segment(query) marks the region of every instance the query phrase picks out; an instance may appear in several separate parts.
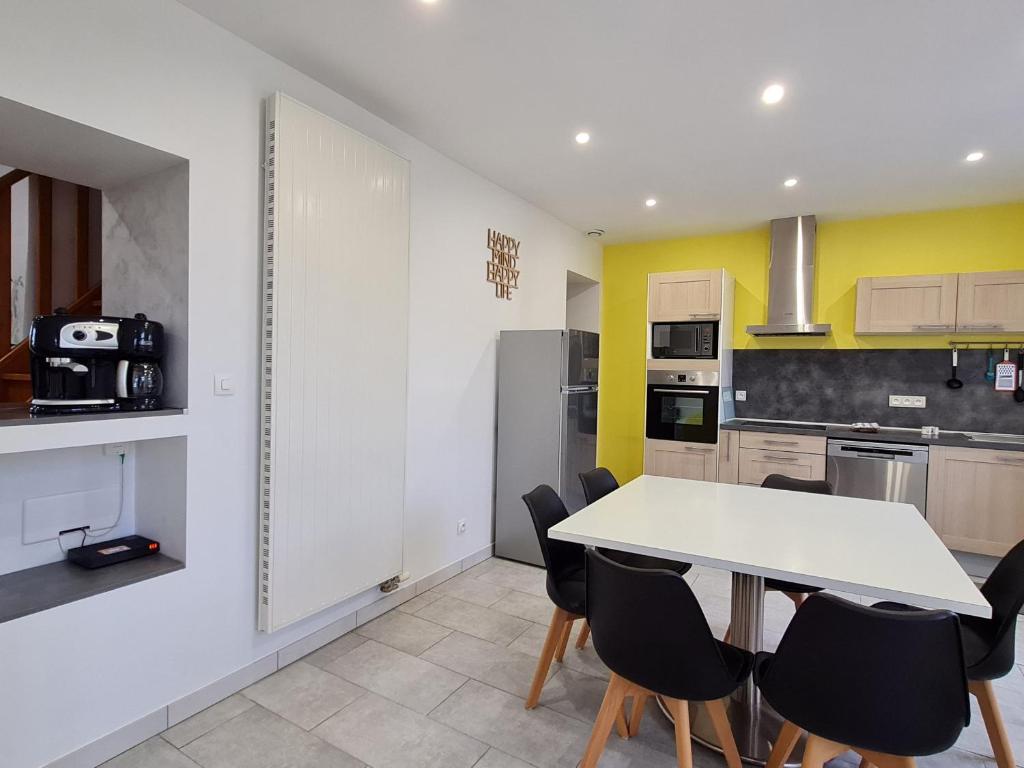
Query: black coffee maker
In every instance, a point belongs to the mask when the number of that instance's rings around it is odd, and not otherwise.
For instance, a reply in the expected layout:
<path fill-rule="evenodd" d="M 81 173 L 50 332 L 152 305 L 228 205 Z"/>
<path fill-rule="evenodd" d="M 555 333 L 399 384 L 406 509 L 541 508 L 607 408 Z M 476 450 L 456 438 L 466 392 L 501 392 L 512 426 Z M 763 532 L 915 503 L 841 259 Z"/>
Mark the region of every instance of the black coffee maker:
<path fill-rule="evenodd" d="M 29 410 L 35 414 L 63 414 L 118 411 L 156 410 L 162 407 L 163 378 L 159 363 L 165 353 L 163 324 L 149 320 L 141 313 L 132 318 L 96 316 L 71 316 L 59 309 L 53 314 L 33 318 L 29 339 L 33 396 Z"/>

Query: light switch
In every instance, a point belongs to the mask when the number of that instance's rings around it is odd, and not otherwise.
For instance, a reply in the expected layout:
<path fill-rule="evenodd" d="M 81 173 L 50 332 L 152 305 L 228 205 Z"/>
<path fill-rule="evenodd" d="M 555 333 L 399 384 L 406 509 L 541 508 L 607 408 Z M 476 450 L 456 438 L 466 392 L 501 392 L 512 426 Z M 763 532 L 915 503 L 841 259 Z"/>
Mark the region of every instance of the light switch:
<path fill-rule="evenodd" d="M 215 374 L 215 395 L 222 396 L 229 396 L 234 394 L 234 385 L 233 376 L 228 374 Z"/>

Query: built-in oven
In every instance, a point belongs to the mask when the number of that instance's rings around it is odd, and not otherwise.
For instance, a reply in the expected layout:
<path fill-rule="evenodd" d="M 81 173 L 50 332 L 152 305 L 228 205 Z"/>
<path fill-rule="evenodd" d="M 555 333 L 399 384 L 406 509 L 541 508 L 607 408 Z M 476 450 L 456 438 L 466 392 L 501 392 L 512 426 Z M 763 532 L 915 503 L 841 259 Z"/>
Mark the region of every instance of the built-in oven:
<path fill-rule="evenodd" d="M 659 322 L 651 325 L 651 358 L 656 359 L 718 359 L 718 340 L 719 322 Z"/>
<path fill-rule="evenodd" d="M 647 394 L 646 437 L 651 439 L 670 440 L 713 444 L 717 442 L 719 419 L 719 373 L 708 371 L 660 371 L 648 370 L 647 375 Z"/>

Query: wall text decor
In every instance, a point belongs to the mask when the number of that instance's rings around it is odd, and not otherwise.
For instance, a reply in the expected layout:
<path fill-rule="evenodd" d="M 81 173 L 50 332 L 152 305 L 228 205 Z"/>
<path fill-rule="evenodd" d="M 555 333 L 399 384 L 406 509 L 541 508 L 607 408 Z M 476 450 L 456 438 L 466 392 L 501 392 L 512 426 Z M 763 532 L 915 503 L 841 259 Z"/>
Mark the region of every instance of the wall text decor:
<path fill-rule="evenodd" d="M 495 297 L 511 300 L 511 289 L 517 289 L 520 272 L 518 265 L 520 241 L 492 229 L 488 229 L 487 238 L 488 248 L 491 252 L 491 258 L 486 262 L 487 268 L 487 281 L 495 285 Z"/>

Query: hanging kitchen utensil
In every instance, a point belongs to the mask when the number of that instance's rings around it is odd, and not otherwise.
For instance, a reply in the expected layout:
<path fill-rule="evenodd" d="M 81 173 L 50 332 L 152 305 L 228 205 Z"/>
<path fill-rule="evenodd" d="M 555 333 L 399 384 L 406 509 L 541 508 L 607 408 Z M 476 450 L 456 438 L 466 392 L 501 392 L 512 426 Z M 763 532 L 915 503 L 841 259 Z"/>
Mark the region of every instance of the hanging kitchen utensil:
<path fill-rule="evenodd" d="M 952 351 L 952 373 L 951 378 L 948 379 L 946 383 L 947 387 L 951 389 L 959 389 L 963 387 L 963 382 L 957 378 L 958 356 L 958 350 L 954 347 Z"/>
<path fill-rule="evenodd" d="M 995 381 L 995 353 L 990 349 L 988 353 L 986 371 L 984 375 L 985 380 L 991 383 Z"/>
<path fill-rule="evenodd" d="M 1017 355 L 1018 377 L 1018 386 L 1014 393 L 1014 400 L 1019 403 L 1024 403 L 1024 348 L 1019 348 Z"/>
<path fill-rule="evenodd" d="M 1018 371 L 1017 362 L 1009 360 L 1009 350 L 1004 348 L 1004 356 L 1003 361 L 999 362 L 995 367 L 995 382 L 994 387 L 996 391 L 1004 391 L 1011 392 L 1017 390 L 1018 378 Z"/>

